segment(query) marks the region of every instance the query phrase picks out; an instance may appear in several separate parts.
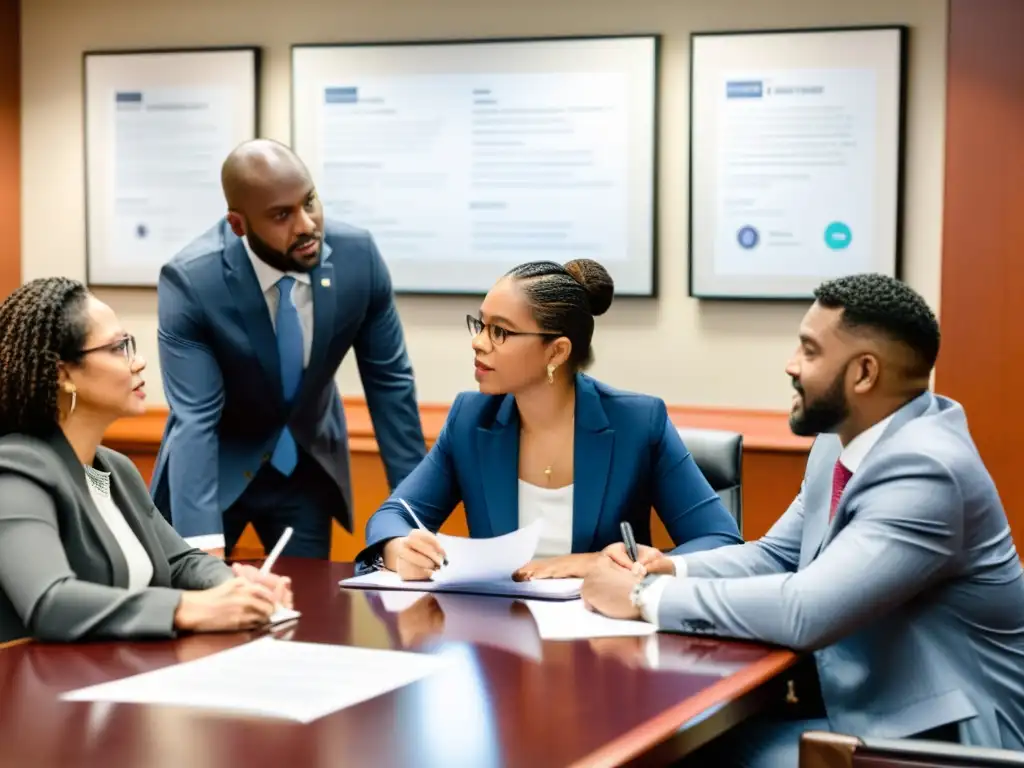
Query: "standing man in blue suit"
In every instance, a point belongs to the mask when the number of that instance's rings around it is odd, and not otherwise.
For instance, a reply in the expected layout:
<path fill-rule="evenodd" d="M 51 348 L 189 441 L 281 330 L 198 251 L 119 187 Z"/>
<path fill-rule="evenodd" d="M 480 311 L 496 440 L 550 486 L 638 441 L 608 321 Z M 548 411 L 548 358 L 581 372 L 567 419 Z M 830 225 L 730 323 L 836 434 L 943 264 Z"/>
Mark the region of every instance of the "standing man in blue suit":
<path fill-rule="evenodd" d="M 237 147 L 223 164 L 222 182 L 228 208 L 228 217 L 177 254 L 162 270 L 158 284 L 159 356 L 170 412 L 152 480 L 153 501 L 179 532 L 204 550 L 228 554 L 250 521 L 266 548 L 272 547 L 288 525 L 295 529 L 284 555 L 326 559 L 330 551 L 331 517 L 352 531 L 352 505 L 346 420 L 333 375 L 350 349 L 354 350 L 390 487 L 397 485 L 424 457 L 425 449 L 411 367 L 387 269 L 369 232 L 325 220 L 310 174 L 299 158 L 283 144 L 257 139 Z"/>
<path fill-rule="evenodd" d="M 941 340 L 936 319 L 922 298 L 901 282 L 879 275 L 854 275 L 821 285 L 800 329 L 799 344 L 786 369 L 796 390 L 789 422 L 796 435 L 816 435 L 799 495 L 770 531 L 758 541 L 674 557 L 643 547 L 635 573 L 620 544 L 609 547 L 604 565 L 594 568 L 583 585 L 583 597 L 594 609 L 616 617 L 641 617 L 668 631 L 754 639 L 813 652 L 823 707 L 809 719 L 766 718 L 749 722 L 713 746 L 706 764 L 766 768 L 796 767 L 801 732 L 829 729 L 859 737 L 888 738 L 921 737 L 1016 750 L 1024 750 L 1024 573 L 997 490 L 971 438 L 962 406 L 927 389 Z"/>

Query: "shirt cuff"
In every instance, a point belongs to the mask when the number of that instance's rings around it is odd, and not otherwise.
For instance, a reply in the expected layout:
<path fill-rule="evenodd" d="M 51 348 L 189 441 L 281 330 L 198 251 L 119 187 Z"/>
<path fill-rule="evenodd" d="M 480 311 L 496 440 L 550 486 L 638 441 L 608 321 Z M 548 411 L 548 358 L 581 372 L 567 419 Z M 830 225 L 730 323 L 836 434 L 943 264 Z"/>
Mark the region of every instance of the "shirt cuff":
<path fill-rule="evenodd" d="M 668 559 L 673 563 L 675 570 L 675 576 L 678 578 L 685 578 L 688 574 L 688 569 L 685 556 L 678 555 L 676 556 L 668 556 Z"/>
<path fill-rule="evenodd" d="M 641 592 L 640 605 L 641 617 L 646 621 L 656 626 L 658 625 L 658 607 L 663 592 L 673 577 L 667 576 L 661 576 L 654 580 Z"/>
<path fill-rule="evenodd" d="M 203 550 L 222 549 L 225 547 L 225 539 L 223 534 L 210 534 L 185 538 L 184 541 L 191 547 Z"/>

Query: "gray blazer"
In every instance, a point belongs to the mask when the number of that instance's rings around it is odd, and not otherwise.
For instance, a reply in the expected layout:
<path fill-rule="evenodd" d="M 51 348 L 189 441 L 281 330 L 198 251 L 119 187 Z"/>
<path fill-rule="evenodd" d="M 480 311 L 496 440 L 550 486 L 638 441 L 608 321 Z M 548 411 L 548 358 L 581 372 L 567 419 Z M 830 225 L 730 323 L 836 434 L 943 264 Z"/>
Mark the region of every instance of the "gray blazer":
<path fill-rule="evenodd" d="M 140 591 L 129 592 L 127 564 L 117 542 L 91 500 L 84 470 L 59 428 L 47 439 L 12 434 L 0 438 L 0 643 L 27 636 L 50 641 L 77 641 L 89 639 L 173 637 L 173 618 L 182 590 L 211 588 L 231 578 L 231 569 L 218 559 L 189 547 L 155 508 L 143 479 L 128 457 L 101 447 L 93 465 L 111 473 L 111 495 L 152 560 L 154 573 L 150 586 Z"/>
<path fill-rule="evenodd" d="M 962 406 L 946 398 L 925 393 L 899 410 L 847 486 L 831 526 L 828 521 L 833 467 L 842 449 L 835 435 L 819 436 L 811 450 L 801 491 L 792 505 L 762 540 L 685 556 L 688 577 L 670 580 L 658 605 L 658 624 L 666 629 L 763 640 L 790 647 L 813 650 L 828 718 L 833 730 L 869 737 L 902 737 L 958 722 L 962 743 L 1024 750 L 1024 574 L 997 491 L 970 437 Z"/>

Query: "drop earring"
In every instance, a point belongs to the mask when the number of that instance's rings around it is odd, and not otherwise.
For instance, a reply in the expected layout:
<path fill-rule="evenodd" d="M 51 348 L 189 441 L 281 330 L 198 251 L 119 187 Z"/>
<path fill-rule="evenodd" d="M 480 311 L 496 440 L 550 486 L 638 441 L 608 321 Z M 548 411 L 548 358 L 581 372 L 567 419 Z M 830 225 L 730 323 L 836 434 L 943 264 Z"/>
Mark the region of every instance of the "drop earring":
<path fill-rule="evenodd" d="M 77 402 L 77 388 L 72 384 L 67 384 L 65 387 L 65 391 L 69 393 L 71 398 L 71 402 L 68 414 L 69 418 L 74 413 Z"/>
<path fill-rule="evenodd" d="M 553 384 L 554 380 L 554 372 L 556 368 L 554 365 L 549 364 L 547 367 L 547 380 L 549 384 Z"/>

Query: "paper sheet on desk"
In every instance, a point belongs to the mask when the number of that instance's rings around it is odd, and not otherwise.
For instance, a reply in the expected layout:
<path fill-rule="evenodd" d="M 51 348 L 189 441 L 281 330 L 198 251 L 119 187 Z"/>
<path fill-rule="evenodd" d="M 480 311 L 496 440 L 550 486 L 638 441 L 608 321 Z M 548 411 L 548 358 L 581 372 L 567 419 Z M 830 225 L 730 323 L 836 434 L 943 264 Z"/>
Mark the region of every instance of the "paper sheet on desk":
<path fill-rule="evenodd" d="M 333 645 L 279 641 L 271 638 L 263 638 L 202 658 L 120 680 L 65 693 L 60 699 L 71 701 L 117 702 L 202 708 L 241 714 L 279 718 L 308 723 L 334 712 L 414 682 L 452 663 L 445 657 Z"/>
<path fill-rule="evenodd" d="M 437 538 L 445 552 L 449 565 L 443 567 L 433 575 L 433 582 L 473 582 L 509 579 L 513 573 L 533 559 L 540 539 L 543 521 L 539 520 L 531 525 L 501 536 L 489 538 L 468 538 L 437 534 Z"/>
<path fill-rule="evenodd" d="M 657 627 L 646 622 L 639 621 L 612 619 L 591 611 L 584 607 L 582 600 L 555 603 L 544 601 L 524 600 L 532 614 L 541 638 L 547 640 L 561 640 L 652 635 L 657 632 Z"/>

